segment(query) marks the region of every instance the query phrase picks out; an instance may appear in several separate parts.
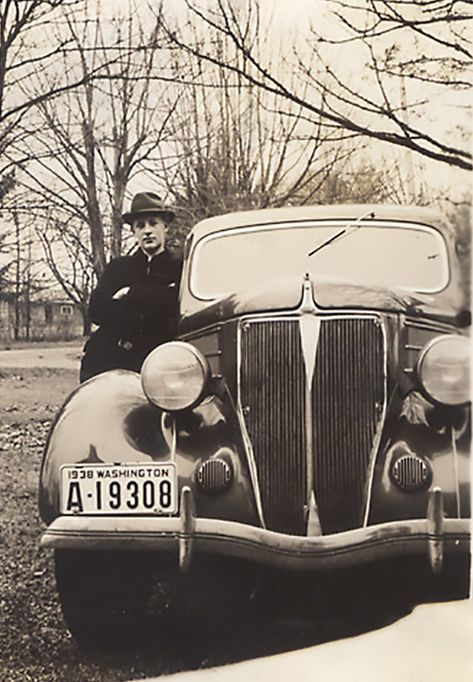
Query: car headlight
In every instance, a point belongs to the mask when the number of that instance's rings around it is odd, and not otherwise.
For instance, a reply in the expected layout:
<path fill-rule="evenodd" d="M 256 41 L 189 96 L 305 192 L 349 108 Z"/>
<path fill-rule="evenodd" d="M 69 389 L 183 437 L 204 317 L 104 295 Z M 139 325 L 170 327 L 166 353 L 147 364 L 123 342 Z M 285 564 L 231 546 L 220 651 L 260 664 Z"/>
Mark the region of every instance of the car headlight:
<path fill-rule="evenodd" d="M 150 401 L 162 409 L 168 411 L 178 411 L 190 408 L 197 404 L 203 396 L 210 372 L 208 364 L 204 356 L 191 344 L 183 342 L 170 342 L 162 345 L 153 350 L 146 358 L 141 371 L 141 377 L 144 393 Z"/>
<path fill-rule="evenodd" d="M 469 381 L 469 368 L 470 342 L 468 338 L 457 335 L 446 335 L 435 338 L 423 350 L 418 361 L 417 372 L 422 385 L 427 395 L 435 401 L 448 405 L 459 405 L 468 402 L 470 398 Z"/>

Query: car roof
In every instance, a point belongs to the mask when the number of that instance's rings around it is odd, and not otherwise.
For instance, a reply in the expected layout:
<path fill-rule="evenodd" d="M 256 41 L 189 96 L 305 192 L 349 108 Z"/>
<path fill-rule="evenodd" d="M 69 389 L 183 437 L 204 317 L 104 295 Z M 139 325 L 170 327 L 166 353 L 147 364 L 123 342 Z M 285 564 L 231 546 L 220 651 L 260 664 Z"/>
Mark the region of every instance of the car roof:
<path fill-rule="evenodd" d="M 414 206 L 371 204 L 334 204 L 330 205 L 310 205 L 304 206 L 262 209 L 234 212 L 205 219 L 196 224 L 190 233 L 197 239 L 218 231 L 258 225 L 275 224 L 296 221 L 331 220 L 342 220 L 353 221 L 373 211 L 375 219 L 423 224 L 435 227 L 445 234 L 451 234 L 448 225 L 440 212 L 429 208 Z"/>

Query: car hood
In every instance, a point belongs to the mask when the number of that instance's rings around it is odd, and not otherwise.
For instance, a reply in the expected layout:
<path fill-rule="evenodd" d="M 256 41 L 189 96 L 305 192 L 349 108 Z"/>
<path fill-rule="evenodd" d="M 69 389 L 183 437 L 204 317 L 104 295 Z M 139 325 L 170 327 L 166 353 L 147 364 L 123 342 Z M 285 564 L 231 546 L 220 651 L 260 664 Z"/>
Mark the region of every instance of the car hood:
<path fill-rule="evenodd" d="M 313 305 L 322 312 L 337 309 L 362 309 L 401 313 L 414 316 L 427 317 L 458 325 L 458 317 L 462 310 L 462 302 L 461 297 L 448 289 L 436 294 L 414 294 L 398 288 L 375 286 L 367 286 L 331 279 L 320 279 L 311 277 Z M 297 310 L 302 302 L 302 280 L 291 279 L 278 281 L 257 289 L 245 290 L 206 303 L 201 301 L 202 306 L 198 311 L 182 316 L 180 330 L 183 333 L 221 321 L 250 313 L 290 310 Z"/>

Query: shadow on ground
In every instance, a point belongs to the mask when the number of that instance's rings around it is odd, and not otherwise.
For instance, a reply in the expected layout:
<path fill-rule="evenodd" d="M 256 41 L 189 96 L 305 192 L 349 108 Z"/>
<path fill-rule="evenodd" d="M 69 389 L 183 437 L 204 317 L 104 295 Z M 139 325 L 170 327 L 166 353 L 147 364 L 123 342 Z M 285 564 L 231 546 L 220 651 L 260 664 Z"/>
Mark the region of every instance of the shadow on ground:
<path fill-rule="evenodd" d="M 112 660 L 116 666 L 120 660 L 132 668 L 130 657 L 138 661 L 142 676 L 212 667 L 282 653 L 367 633 L 386 626 L 408 615 L 418 603 L 425 603 L 442 597 L 447 600 L 465 598 L 468 592 L 466 573 L 461 573 L 464 579 L 445 584 L 426 581 L 424 569 L 414 573 L 412 565 L 390 563 L 366 569 L 334 572 L 331 576 L 297 575 L 271 572 L 259 574 L 257 588 L 245 600 L 241 591 L 242 584 L 231 571 L 221 583 L 215 582 L 216 577 L 210 570 L 205 584 L 200 580 L 188 579 L 179 586 L 179 600 L 164 617 L 162 613 L 152 615 L 147 626 L 148 639 L 128 653 L 122 649 L 117 658 L 117 651 L 92 655 L 89 659 L 107 668 Z"/>

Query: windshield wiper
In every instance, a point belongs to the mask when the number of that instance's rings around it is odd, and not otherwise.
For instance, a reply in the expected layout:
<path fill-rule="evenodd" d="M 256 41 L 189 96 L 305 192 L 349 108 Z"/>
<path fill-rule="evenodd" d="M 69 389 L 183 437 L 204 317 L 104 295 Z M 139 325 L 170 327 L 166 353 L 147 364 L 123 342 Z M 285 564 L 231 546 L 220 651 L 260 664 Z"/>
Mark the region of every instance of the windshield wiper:
<path fill-rule="evenodd" d="M 327 246 L 337 240 L 344 236 L 346 236 L 361 227 L 361 222 L 367 218 L 375 219 L 375 214 L 373 211 L 369 211 L 361 216 L 351 223 L 349 223 L 341 230 L 337 233 L 328 238 L 328 239 L 307 254 L 310 257 Z"/>

